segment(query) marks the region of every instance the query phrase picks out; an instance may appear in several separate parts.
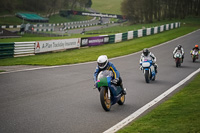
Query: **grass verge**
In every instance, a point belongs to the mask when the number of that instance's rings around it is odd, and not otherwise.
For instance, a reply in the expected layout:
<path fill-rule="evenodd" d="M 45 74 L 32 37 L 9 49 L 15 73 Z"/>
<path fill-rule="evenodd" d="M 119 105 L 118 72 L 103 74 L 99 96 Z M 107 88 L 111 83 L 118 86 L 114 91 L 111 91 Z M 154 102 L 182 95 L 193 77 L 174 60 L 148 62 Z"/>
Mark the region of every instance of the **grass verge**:
<path fill-rule="evenodd" d="M 123 0 L 108 0 L 110 1 L 106 0 L 92 0 L 92 9 L 94 9 L 102 13 L 116 14 L 120 14 L 118 15 L 122 14 L 121 11 L 121 4 Z"/>
<path fill-rule="evenodd" d="M 26 57 L 10 58 L 4 59 L 0 59 L 0 66 L 19 65 L 54 65 L 73 64 L 83 62 L 93 61 L 96 60 L 99 55 L 106 54 L 109 58 L 130 54 L 139 51 L 146 47 L 151 47 L 159 44 L 186 34 L 195 30 L 196 30 L 196 28 L 186 27 L 181 27 L 183 28 L 175 29 L 170 31 L 166 31 L 162 33 L 156 35 L 148 36 L 141 38 L 134 39 L 132 40 L 114 44 L 110 44 L 99 46 L 94 47 L 77 49 L 73 50 L 68 50 L 63 52 L 55 53 L 42 54 L 33 56 Z"/>
<path fill-rule="evenodd" d="M 123 42 L 114 44 L 109 44 L 100 46 L 85 48 L 71 50 L 63 51 L 65 52 L 53 53 L 43 54 L 32 56 L 26 57 L 10 58 L 4 59 L 0 59 L 0 66 L 21 65 L 49 65 L 47 66 L 53 65 L 57 65 L 72 64 L 86 62 L 90 61 L 94 61 L 99 57 L 97 56 L 105 54 L 110 58 L 130 54 L 141 50 L 146 47 L 147 48 L 157 45 L 184 35 L 200 28 L 200 21 L 195 21 L 200 19 L 196 19 L 192 21 L 189 23 L 188 21 L 186 24 L 182 24 L 181 28 L 175 29 L 168 31 L 163 32 L 158 34 L 144 37 L 135 39 L 128 41 Z"/>
<path fill-rule="evenodd" d="M 200 132 L 200 125 L 199 127 L 200 119 L 200 88 L 200 74 L 198 74 L 194 80 L 189 83 L 189 84 L 176 94 L 168 100 L 150 112 L 146 115 L 140 118 L 123 129 L 118 132 L 119 133 L 147 133 L 145 132 L 160 133 L 166 132 L 175 133 L 196 133 Z"/>
<path fill-rule="evenodd" d="M 62 17 L 58 14 L 56 15 L 52 15 L 49 19 L 49 23 L 63 23 L 77 21 L 83 21 L 92 19 L 92 17 L 86 16 L 72 15 L 68 17 Z M 0 25 L 21 25 L 23 22 L 23 20 L 15 16 L 10 16 L 8 17 L 0 17 Z M 32 22 L 24 21 L 25 25 L 26 23 L 37 24 L 37 23 Z"/>

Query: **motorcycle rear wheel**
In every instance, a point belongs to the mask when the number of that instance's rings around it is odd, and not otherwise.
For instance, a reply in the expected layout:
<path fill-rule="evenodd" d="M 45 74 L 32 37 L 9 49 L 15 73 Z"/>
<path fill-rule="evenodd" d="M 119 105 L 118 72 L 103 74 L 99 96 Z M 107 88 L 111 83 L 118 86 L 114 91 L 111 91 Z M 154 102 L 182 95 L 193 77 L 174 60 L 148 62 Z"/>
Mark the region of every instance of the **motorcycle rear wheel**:
<path fill-rule="evenodd" d="M 125 101 L 125 95 L 122 95 L 119 101 L 118 102 L 119 105 L 123 105 Z"/>
<path fill-rule="evenodd" d="M 101 104 L 104 110 L 106 111 L 110 111 L 111 107 L 111 99 L 108 99 L 108 88 L 104 87 L 101 87 L 100 94 L 100 98 Z"/>

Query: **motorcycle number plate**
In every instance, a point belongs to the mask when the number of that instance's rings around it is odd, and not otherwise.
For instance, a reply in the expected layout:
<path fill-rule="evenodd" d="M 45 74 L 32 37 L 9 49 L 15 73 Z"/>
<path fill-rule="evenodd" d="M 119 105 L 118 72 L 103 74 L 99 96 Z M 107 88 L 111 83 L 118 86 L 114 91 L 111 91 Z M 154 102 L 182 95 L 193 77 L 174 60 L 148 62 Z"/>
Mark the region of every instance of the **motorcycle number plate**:
<path fill-rule="evenodd" d="M 148 62 L 143 62 L 142 65 L 144 67 L 149 67 L 150 65 L 150 63 Z"/>

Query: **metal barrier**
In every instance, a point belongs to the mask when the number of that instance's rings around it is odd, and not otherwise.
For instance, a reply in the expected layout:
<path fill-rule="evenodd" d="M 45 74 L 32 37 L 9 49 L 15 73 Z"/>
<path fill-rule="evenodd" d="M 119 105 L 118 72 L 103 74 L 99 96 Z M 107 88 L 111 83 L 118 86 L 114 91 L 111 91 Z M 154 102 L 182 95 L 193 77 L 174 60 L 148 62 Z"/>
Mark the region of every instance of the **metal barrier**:
<path fill-rule="evenodd" d="M 75 44 L 76 45 L 72 48 L 75 48 L 82 46 L 86 46 L 83 44 L 95 43 L 95 45 L 98 44 L 100 44 L 115 43 L 128 40 L 140 37 L 156 34 L 167 30 L 174 29 L 180 27 L 180 23 L 176 22 L 178 23 L 173 23 L 159 26 L 151 28 L 141 29 L 134 31 L 130 31 L 123 33 L 118 33 L 114 35 L 107 35 L 103 38 L 99 37 L 93 37 L 78 39 L 80 38 L 72 39 L 66 39 L 65 42 L 63 42 L 59 43 L 58 40 L 56 41 L 58 44 L 55 43 L 56 44 L 55 47 L 57 47 L 65 44 L 67 48 L 71 48 L 70 46 L 73 44 Z M 37 43 L 38 47 L 36 46 L 36 42 L 16 42 L 14 43 L 0 43 L 0 58 L 15 57 L 31 55 L 35 55 L 35 47 L 40 49 L 40 50 L 43 48 L 40 48 L 39 43 L 38 41 Z M 50 41 L 45 41 L 45 43 L 48 43 Z M 51 48 L 49 51 L 53 51 Z M 44 41 L 40 42 L 43 43 L 44 43 Z M 46 44 L 43 45 L 46 46 Z M 62 48 L 65 49 L 67 49 L 66 48 Z M 81 39 L 81 44 L 80 42 Z M 53 46 L 54 42 L 52 45 Z"/>
<path fill-rule="evenodd" d="M 35 42 L 15 42 L 14 47 L 14 57 L 25 56 L 31 55 L 35 55 Z"/>
<path fill-rule="evenodd" d="M 0 56 L 1 60 L 3 58 L 13 57 L 14 53 L 14 43 L 0 43 Z"/>

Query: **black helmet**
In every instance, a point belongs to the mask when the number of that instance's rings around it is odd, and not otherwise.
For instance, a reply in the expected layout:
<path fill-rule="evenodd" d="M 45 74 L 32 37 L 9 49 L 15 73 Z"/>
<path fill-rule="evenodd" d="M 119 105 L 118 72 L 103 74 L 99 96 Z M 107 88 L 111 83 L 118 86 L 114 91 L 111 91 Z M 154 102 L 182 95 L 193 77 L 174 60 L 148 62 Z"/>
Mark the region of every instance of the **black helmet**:
<path fill-rule="evenodd" d="M 150 53 L 148 49 L 146 48 L 144 49 L 143 50 L 143 54 L 146 56 Z"/>
<path fill-rule="evenodd" d="M 180 51 L 182 47 L 181 45 L 180 45 L 177 46 Z"/>

